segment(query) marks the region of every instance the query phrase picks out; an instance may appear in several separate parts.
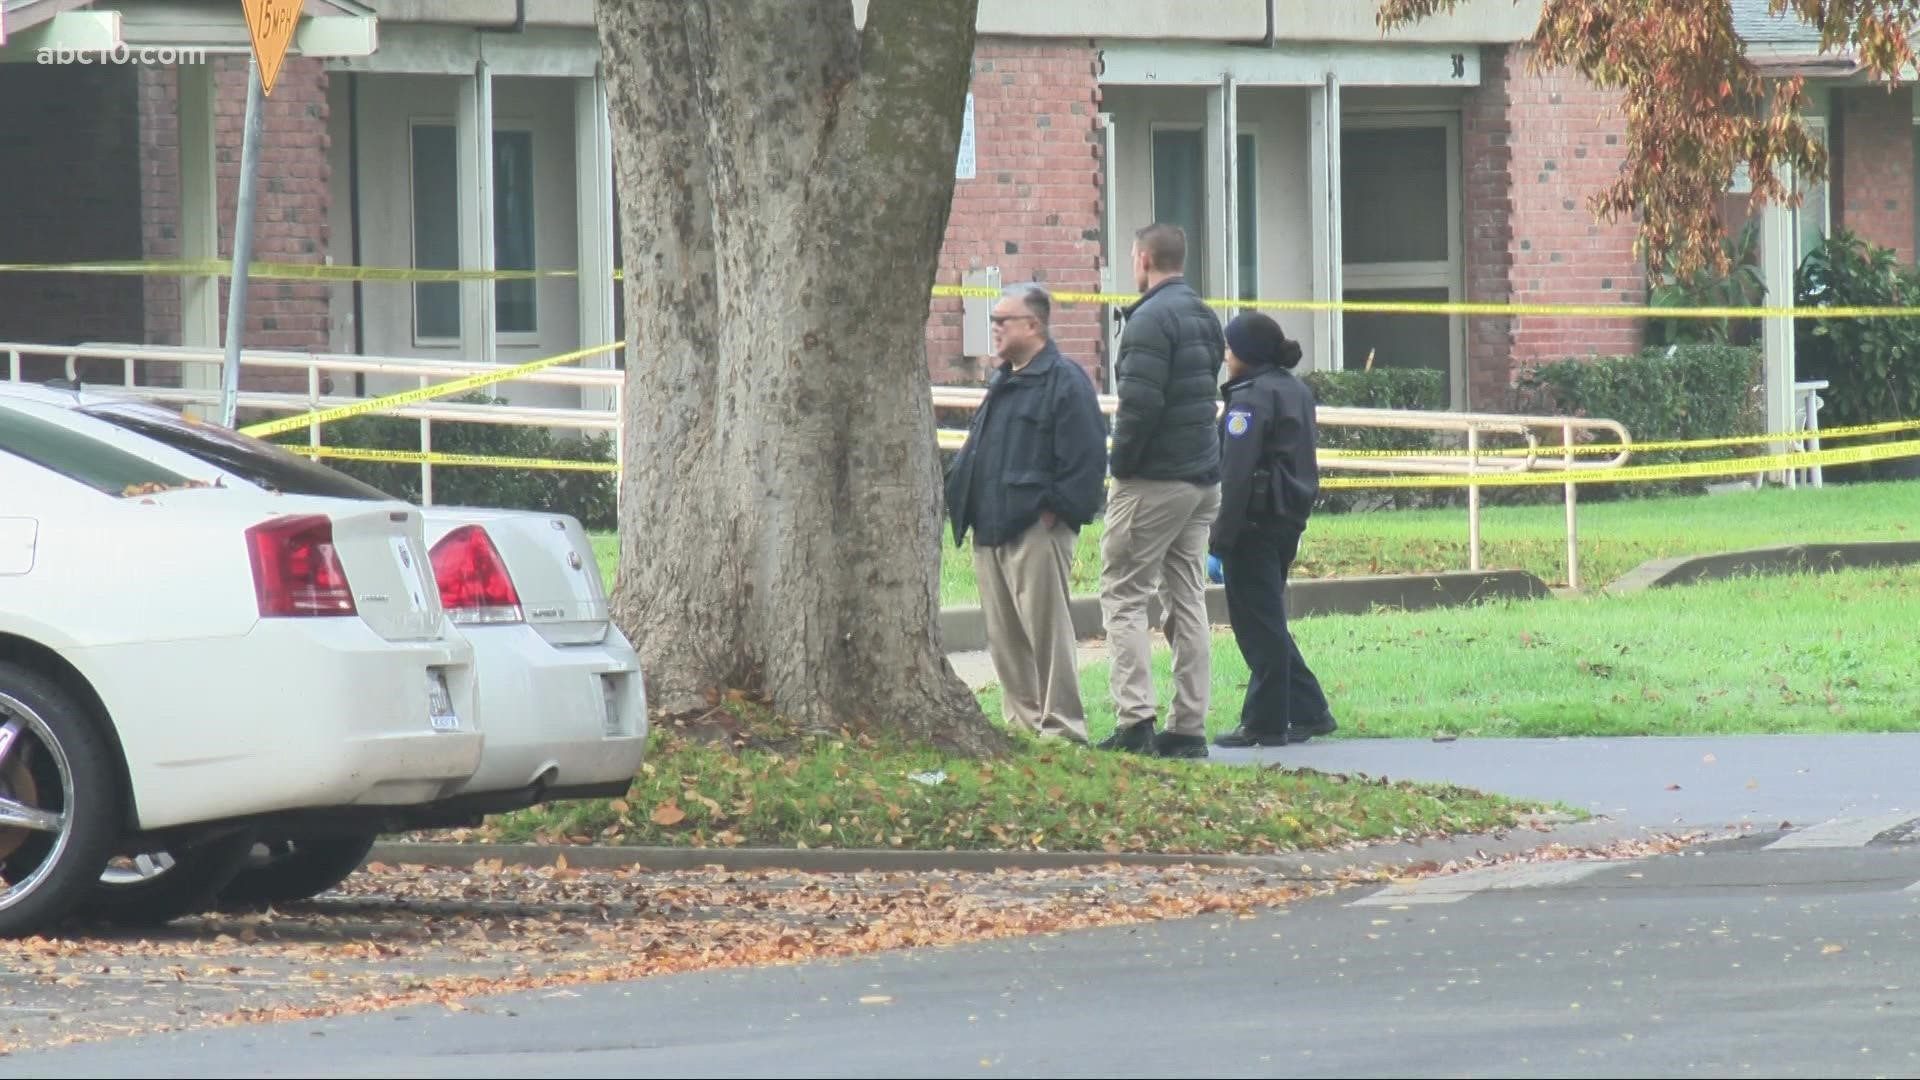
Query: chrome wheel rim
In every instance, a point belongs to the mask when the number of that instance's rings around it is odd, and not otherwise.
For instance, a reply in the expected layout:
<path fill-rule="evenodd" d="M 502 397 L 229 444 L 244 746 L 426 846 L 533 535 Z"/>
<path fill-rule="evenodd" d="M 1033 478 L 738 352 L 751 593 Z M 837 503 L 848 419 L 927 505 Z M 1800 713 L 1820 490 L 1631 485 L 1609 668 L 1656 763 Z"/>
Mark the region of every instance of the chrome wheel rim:
<path fill-rule="evenodd" d="M 0 691 L 0 834 L 11 847 L 4 861 L 4 889 L 0 891 L 0 910 L 11 909 L 32 895 L 60 863 L 70 843 L 74 826 L 72 810 L 75 804 L 73 772 L 65 750 L 45 719 L 32 707 L 12 696 Z M 45 807 L 47 792 L 58 789 L 60 796 L 57 807 Z M 44 852 L 31 853 L 44 845 Z"/>

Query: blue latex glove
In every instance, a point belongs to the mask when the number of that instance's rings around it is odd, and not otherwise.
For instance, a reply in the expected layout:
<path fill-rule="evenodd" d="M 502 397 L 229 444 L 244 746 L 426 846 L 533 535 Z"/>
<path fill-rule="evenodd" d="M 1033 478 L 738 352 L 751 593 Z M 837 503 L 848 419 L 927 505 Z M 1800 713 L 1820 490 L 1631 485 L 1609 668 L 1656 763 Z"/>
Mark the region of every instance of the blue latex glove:
<path fill-rule="evenodd" d="M 1216 584 L 1224 584 L 1224 567 L 1218 555 L 1209 554 L 1206 561 L 1208 579 Z"/>

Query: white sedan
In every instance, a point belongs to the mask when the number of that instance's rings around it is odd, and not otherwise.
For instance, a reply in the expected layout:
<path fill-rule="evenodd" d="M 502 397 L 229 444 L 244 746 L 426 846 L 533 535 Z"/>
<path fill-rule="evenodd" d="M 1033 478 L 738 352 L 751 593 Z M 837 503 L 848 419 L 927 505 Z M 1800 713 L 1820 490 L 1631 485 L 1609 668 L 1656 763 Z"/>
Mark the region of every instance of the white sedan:
<path fill-rule="evenodd" d="M 421 511 L 391 499 L 352 502 L 209 484 L 152 457 L 76 432 L 56 410 L 0 398 L 0 935 L 38 934 L 74 911 L 103 905 L 102 871 L 113 857 L 160 841 L 181 861 L 173 884 L 132 894 L 165 907 L 169 890 L 218 877 L 251 848 L 256 823 L 369 814 L 437 802 L 463 787 L 482 764 L 484 738 L 475 726 L 473 648 L 445 616 L 432 577 Z"/>
<path fill-rule="evenodd" d="M 380 833 L 478 823 L 482 815 L 556 800 L 625 794 L 642 761 L 647 735 L 645 690 L 635 649 L 610 618 L 609 603 L 588 535 L 572 516 L 458 507 L 432 507 L 422 510 L 440 601 L 475 650 L 477 724 L 487 736 L 481 766 L 461 787 L 434 803 L 370 821 L 363 816 L 310 821 L 287 833 L 261 833 L 262 848 L 220 895 L 228 905 L 303 899 L 333 886 L 356 869 Z M 75 427 L 134 448 L 207 483 L 354 501 L 385 500 L 386 495 L 351 477 L 279 447 L 147 402 L 88 391 L 24 387 L 0 389 L 0 399 L 30 397 L 66 411 Z"/>

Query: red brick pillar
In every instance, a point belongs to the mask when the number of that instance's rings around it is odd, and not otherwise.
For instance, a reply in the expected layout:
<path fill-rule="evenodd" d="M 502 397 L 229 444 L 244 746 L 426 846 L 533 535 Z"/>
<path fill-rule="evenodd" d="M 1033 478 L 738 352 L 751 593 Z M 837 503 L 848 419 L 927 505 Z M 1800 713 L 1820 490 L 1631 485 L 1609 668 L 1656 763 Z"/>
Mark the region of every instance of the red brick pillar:
<path fill-rule="evenodd" d="M 936 281 L 957 286 L 967 271 L 998 265 L 1005 285 L 1034 280 L 1055 291 L 1099 291 L 1101 257 L 1103 142 L 1097 122 L 1100 100 L 1096 51 L 1090 41 L 1036 41 L 983 38 L 977 42 L 973 77 L 976 177 L 957 180 Z M 973 383 L 983 377 L 984 366 L 963 356 L 962 301 L 937 297 L 932 304 L 927 331 L 928 362 L 935 383 Z M 1052 333 L 1064 354 L 1095 375 L 1104 361 L 1102 308 L 1084 304 L 1054 310 Z"/>

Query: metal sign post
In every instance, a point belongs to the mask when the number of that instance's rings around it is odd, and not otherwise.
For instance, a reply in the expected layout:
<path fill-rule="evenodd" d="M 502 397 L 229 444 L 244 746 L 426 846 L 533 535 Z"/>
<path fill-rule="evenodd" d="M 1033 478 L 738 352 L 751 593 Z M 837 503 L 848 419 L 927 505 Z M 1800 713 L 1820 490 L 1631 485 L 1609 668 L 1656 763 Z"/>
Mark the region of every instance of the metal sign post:
<path fill-rule="evenodd" d="M 257 192 L 256 176 L 258 169 L 264 97 L 270 95 L 300 17 L 301 0 L 241 0 L 253 45 L 253 56 L 248 65 L 248 89 L 234 232 L 233 265 L 229 288 L 222 387 L 221 424 L 232 429 L 236 420 L 241 344 L 244 336 L 246 303 Z"/>
<path fill-rule="evenodd" d="M 257 191 L 256 178 L 262 122 L 263 85 L 258 61 L 250 59 L 247 100 L 234 234 L 233 263 L 228 299 L 222 390 L 221 425 L 231 428 L 235 425 L 241 347 L 245 323 L 245 315 Z"/>

